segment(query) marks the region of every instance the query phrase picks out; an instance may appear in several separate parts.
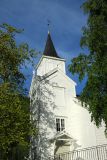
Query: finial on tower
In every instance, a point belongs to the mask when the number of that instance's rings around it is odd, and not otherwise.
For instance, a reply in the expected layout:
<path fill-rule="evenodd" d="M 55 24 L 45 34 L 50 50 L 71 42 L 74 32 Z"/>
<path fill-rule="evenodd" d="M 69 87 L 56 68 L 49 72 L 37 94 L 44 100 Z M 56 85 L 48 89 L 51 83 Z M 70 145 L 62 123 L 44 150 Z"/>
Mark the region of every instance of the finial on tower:
<path fill-rule="evenodd" d="M 49 20 L 47 20 L 48 30 L 48 34 L 50 34 L 50 27 L 51 21 Z"/>

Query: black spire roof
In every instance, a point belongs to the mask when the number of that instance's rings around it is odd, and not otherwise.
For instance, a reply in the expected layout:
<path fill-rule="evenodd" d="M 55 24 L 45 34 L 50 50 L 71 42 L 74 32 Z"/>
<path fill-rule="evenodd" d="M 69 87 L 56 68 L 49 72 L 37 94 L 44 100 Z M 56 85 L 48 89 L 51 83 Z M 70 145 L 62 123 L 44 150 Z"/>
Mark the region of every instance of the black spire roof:
<path fill-rule="evenodd" d="M 43 55 L 48 56 L 59 58 L 60 58 L 57 53 L 53 44 L 51 37 L 50 32 L 48 32 L 48 35 L 45 47 L 43 54 Z"/>

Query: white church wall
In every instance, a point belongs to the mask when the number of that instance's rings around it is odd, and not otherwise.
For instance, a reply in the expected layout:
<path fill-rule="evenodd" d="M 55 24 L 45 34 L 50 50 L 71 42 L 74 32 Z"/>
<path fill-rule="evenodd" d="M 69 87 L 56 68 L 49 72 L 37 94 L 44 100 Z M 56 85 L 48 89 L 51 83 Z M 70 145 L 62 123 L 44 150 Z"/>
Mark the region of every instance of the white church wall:
<path fill-rule="evenodd" d="M 88 111 L 88 110 L 84 108 L 79 104 L 75 103 L 73 99 L 71 99 L 69 100 L 68 109 L 68 121 L 67 125 L 68 123 L 67 129 L 68 127 L 68 132 L 74 137 L 76 138 L 74 139 L 77 139 L 78 144 L 81 145 L 81 148 L 84 148 L 98 145 L 107 143 L 107 140 L 104 134 L 104 128 L 101 128 L 101 126 L 98 130 L 97 127 L 93 124 L 95 123 L 91 122 L 91 116 Z"/>
<path fill-rule="evenodd" d="M 68 108 L 69 112 L 68 111 L 69 117 L 68 115 L 69 123 L 68 121 L 69 126 L 68 128 L 70 133 L 76 139 L 78 144 L 83 148 L 91 146 L 95 146 L 96 144 L 95 136 L 95 132 L 93 124 L 91 122 L 90 117 L 87 110 L 81 107 L 73 102 L 73 100 L 72 98 Z"/>
<path fill-rule="evenodd" d="M 46 80 L 37 79 L 35 82 L 34 87 L 32 87 L 32 89 L 31 93 L 37 93 L 35 98 L 33 100 L 31 107 L 32 108 L 33 120 L 37 120 L 38 125 L 37 125 L 39 129 L 38 136 L 37 141 L 38 139 L 38 153 L 43 159 L 44 160 L 48 160 L 50 156 L 52 156 L 54 155 L 53 148 L 53 144 L 50 143 L 50 139 L 55 135 L 55 117 L 53 113 L 53 108 L 55 108 L 53 101 L 53 97 L 52 88 L 48 81 Z M 32 98 L 32 95 L 31 96 Z"/>
<path fill-rule="evenodd" d="M 38 67 L 37 65 L 38 70 L 37 68 L 37 75 L 40 75 L 41 76 L 47 73 L 57 67 L 63 72 L 65 73 L 65 63 L 64 59 L 55 58 L 47 57 L 46 59 L 44 55 L 42 58 L 42 60 L 39 65 Z"/>
<path fill-rule="evenodd" d="M 73 96 L 71 97 L 76 97 L 76 90 L 75 89 L 76 83 L 71 80 L 65 75 L 63 75 L 63 72 L 62 74 L 59 70 L 58 72 L 54 74 L 53 78 L 49 77 L 50 82 L 54 84 L 52 85 L 55 86 L 61 87 L 65 89 L 65 97 L 66 95 L 66 94 L 70 96 L 70 97 Z"/>
<path fill-rule="evenodd" d="M 107 138 L 104 133 L 105 127 L 105 125 L 102 121 L 102 125 L 98 128 L 95 126 L 96 140 L 96 144 L 99 145 L 107 144 Z"/>
<path fill-rule="evenodd" d="M 60 61 L 53 58 L 54 59 L 44 57 L 39 65 L 39 66 L 37 70 L 37 75 L 43 75 L 56 68 L 56 70 L 43 79 L 43 77 L 41 77 L 38 81 L 37 79 L 32 81 L 33 83 L 32 89 L 31 93 L 35 92 L 35 96 L 33 102 L 34 104 L 33 112 L 36 112 L 35 119 L 37 119 L 38 113 L 37 111 L 39 108 L 40 112 L 40 120 L 39 124 L 40 140 L 41 138 L 40 145 L 44 157 L 46 157 L 46 154 L 52 156 L 54 153 L 54 143 L 50 143 L 50 141 L 56 134 L 57 133 L 56 128 L 56 123 L 55 119 L 57 118 L 64 119 L 65 121 L 65 128 L 66 132 L 70 134 L 73 138 L 77 140 L 77 144 L 80 145 L 80 148 L 84 148 L 93 146 L 107 143 L 107 139 L 105 138 L 104 131 L 104 126 L 101 128 L 97 129 L 95 125 L 91 122 L 91 117 L 87 109 L 83 108 L 75 97 L 76 97 L 76 91 L 75 89 L 76 83 L 71 80 L 70 79 L 70 78 L 65 75 L 65 62 L 61 61 L 62 66 L 61 66 L 60 70 L 57 65 Z M 34 103 L 39 99 L 39 104 Z M 34 75 L 33 78 L 35 79 Z M 37 92 L 34 91 L 37 90 Z M 48 155 L 47 158 L 48 160 Z"/>
<path fill-rule="evenodd" d="M 75 102 L 75 84 L 74 86 L 71 82 L 69 85 L 69 83 L 64 77 L 59 74 L 61 73 L 57 73 L 57 77 L 56 75 L 55 78 L 49 78 L 51 79 L 51 83 L 55 81 L 58 86 L 55 87 L 55 88 L 63 86 L 62 88 L 64 89 L 64 97 L 62 93 L 62 95 L 58 95 L 56 94 L 59 98 L 59 102 L 57 98 L 57 102 L 58 101 L 56 105 L 57 106 L 54 110 L 55 117 L 65 118 L 65 123 L 66 131 L 78 141 L 78 143 L 81 147 L 82 148 L 93 146 L 100 144 L 104 144 L 107 143 L 107 139 L 105 138 L 104 131 L 104 127 L 103 129 L 101 128 L 97 129 L 95 125 L 91 122 L 91 116 L 86 108 L 83 108 L 80 104 Z M 64 105 L 60 105 L 63 101 Z M 73 91 L 74 88 L 74 93 L 72 93 Z M 72 95 L 74 96 L 71 96 Z"/>

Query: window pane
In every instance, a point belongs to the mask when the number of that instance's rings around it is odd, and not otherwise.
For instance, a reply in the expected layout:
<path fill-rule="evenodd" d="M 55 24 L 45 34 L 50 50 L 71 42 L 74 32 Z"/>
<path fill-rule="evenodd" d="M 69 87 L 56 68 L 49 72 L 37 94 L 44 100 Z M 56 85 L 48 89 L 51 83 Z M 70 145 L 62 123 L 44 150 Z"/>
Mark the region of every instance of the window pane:
<path fill-rule="evenodd" d="M 56 123 L 60 123 L 60 119 L 57 118 L 56 121 Z"/>
<path fill-rule="evenodd" d="M 57 118 L 56 121 L 56 128 L 57 132 L 60 131 L 60 119 Z"/>
<path fill-rule="evenodd" d="M 62 131 L 65 129 L 65 119 L 56 118 L 56 130 L 57 132 Z"/>
<path fill-rule="evenodd" d="M 62 132 L 65 128 L 65 123 L 64 119 L 61 119 L 61 130 Z"/>

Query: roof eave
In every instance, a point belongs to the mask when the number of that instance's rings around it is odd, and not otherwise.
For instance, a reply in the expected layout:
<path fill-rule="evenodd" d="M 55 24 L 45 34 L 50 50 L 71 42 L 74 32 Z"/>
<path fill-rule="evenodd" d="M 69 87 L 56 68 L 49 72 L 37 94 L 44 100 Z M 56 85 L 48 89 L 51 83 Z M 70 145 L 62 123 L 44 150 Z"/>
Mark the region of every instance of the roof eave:
<path fill-rule="evenodd" d="M 50 57 L 51 56 L 42 55 L 42 57 L 40 59 L 38 64 L 37 64 L 35 68 L 38 69 L 39 65 L 40 65 L 43 58 L 45 58 L 57 60 L 64 61 L 65 63 L 66 60 L 62 58 Z"/>

